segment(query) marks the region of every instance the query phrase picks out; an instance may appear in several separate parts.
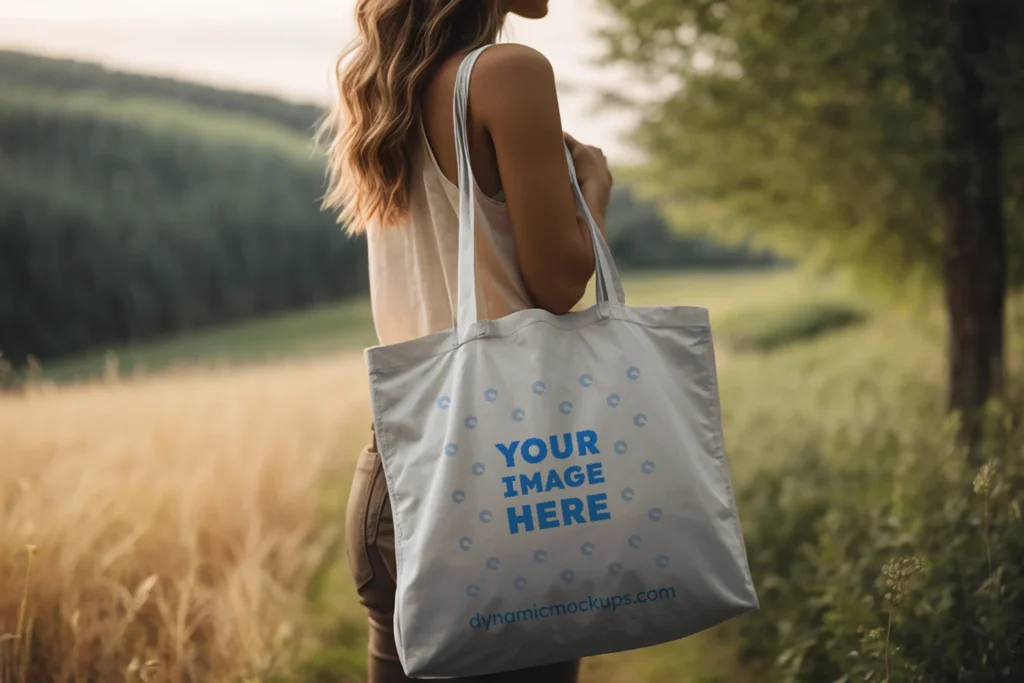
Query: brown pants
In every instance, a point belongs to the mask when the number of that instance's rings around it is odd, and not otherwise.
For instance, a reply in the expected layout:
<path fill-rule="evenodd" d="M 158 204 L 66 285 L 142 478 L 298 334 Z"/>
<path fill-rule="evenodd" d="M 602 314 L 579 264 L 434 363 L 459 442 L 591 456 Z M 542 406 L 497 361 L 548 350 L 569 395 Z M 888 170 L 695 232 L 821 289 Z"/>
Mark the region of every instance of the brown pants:
<path fill-rule="evenodd" d="M 398 657 L 393 630 L 396 584 L 395 539 L 392 512 L 381 461 L 374 443 L 361 453 L 356 470 L 347 509 L 347 557 L 361 602 L 369 613 L 369 648 L 368 683 L 405 683 L 411 680 L 405 675 Z M 576 683 L 578 676 L 579 662 L 575 661 L 521 671 L 453 680 L 458 683 Z"/>

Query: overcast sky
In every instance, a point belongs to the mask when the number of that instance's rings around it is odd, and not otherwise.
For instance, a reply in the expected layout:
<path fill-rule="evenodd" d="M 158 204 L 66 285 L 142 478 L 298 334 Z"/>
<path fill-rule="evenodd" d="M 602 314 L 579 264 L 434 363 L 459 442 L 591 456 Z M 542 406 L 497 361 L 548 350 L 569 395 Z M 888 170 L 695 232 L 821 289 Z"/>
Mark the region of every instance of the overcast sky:
<path fill-rule="evenodd" d="M 353 36 L 353 0 L 0 0 L 0 48 L 19 49 L 95 60 L 118 68 L 172 75 L 240 89 L 263 91 L 303 100 L 325 101 L 330 95 L 330 70 L 338 50 Z M 623 159 L 629 152 L 618 140 L 631 121 L 620 113 L 594 114 L 594 84 L 608 84 L 610 75 L 591 63 L 602 49 L 592 33 L 601 19 L 591 0 L 552 0 L 549 18 L 535 22 L 512 20 L 509 39 L 536 47 L 550 57 L 560 81 L 563 123 L 576 137 L 605 148 L 611 158 Z"/>

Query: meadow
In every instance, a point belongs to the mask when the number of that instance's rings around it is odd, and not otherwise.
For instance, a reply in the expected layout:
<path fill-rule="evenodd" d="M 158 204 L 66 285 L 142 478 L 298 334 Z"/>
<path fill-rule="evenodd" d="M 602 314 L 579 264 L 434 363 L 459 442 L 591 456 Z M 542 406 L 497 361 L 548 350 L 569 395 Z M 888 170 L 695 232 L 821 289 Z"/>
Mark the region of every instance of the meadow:
<path fill-rule="evenodd" d="M 357 682 L 364 678 L 365 626 L 347 574 L 342 547 L 343 515 L 353 461 L 367 438 L 370 419 L 364 366 L 358 347 L 372 337 L 365 302 L 355 301 L 123 350 L 86 354 L 38 371 L 20 393 L 0 394 L 0 432 L 3 436 L 0 487 L 0 682 L 48 681 L 244 681 Z M 821 478 L 806 462 L 859 425 L 900 430 L 921 416 L 941 421 L 942 337 L 933 320 L 883 308 L 857 296 L 849 285 L 781 271 L 734 274 L 648 275 L 631 277 L 626 290 L 634 304 L 686 303 L 710 308 L 718 346 L 726 442 L 738 491 L 780 472 L 789 472 L 772 505 L 791 499 Z M 764 595 L 762 613 L 673 644 L 587 660 L 582 680 L 594 683 L 736 683 L 767 680 L 766 653 L 755 650 L 772 639 L 755 633 L 788 618 L 776 585 Z M 773 532 L 789 544 L 788 532 L 803 529 L 800 520 L 762 518 L 764 488 L 739 500 L 756 572 L 769 566 Z"/>

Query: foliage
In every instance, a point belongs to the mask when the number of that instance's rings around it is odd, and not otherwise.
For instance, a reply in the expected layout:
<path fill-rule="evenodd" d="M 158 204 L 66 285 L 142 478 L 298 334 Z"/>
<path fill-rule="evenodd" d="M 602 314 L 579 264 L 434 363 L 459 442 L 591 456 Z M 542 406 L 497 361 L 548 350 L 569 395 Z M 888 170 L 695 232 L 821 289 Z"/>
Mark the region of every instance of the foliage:
<path fill-rule="evenodd" d="M 1012 0 L 970 4 L 962 0 L 926 4 L 885 0 L 801 0 L 783 3 L 765 0 L 603 0 L 611 11 L 606 37 L 608 59 L 633 65 L 637 74 L 653 85 L 635 140 L 648 157 L 639 174 L 645 188 L 665 202 L 671 223 L 685 229 L 715 228 L 740 240 L 755 236 L 778 251 L 824 265 L 858 266 L 861 273 L 898 283 L 904 294 L 934 282 L 943 268 L 943 170 L 959 150 L 947 140 L 949 108 L 972 103 L 959 78 L 955 12 L 987 11 L 992 18 L 978 64 L 988 96 L 982 104 L 997 109 L 1003 137 L 1005 204 L 1012 280 L 1019 285 L 1024 275 L 1024 216 L 1019 189 L 1024 181 L 1024 6 Z"/>
<path fill-rule="evenodd" d="M 844 301 L 824 299 L 810 299 L 771 307 L 742 311 L 727 318 L 719 328 L 726 343 L 735 351 L 769 351 L 791 344 L 807 341 L 822 335 L 864 322 L 868 316 L 864 308 Z"/>
<path fill-rule="evenodd" d="M 834 681 L 951 682 L 978 683 L 1019 680 L 1024 672 L 1024 523 L 1021 519 L 1024 485 L 1024 432 L 1020 420 L 1020 397 L 1005 406 L 990 407 L 983 469 L 971 468 L 955 437 L 955 425 L 943 422 L 933 407 L 901 411 L 901 419 L 859 420 L 853 416 L 832 428 L 826 438 L 781 467 L 763 474 L 742 493 L 742 507 L 752 566 L 762 600 L 762 610 L 743 622 L 743 637 L 747 656 L 771 660 L 774 680 L 784 683 Z"/>
<path fill-rule="evenodd" d="M 93 94 L 61 95 L 6 88 L 0 106 L 0 234 L 0 348 L 15 365 L 28 354 L 46 358 L 99 345 L 118 344 L 362 292 L 367 284 L 363 243 L 347 239 L 317 204 L 324 180 L 304 138 L 272 124 L 155 101 L 115 101 Z"/>

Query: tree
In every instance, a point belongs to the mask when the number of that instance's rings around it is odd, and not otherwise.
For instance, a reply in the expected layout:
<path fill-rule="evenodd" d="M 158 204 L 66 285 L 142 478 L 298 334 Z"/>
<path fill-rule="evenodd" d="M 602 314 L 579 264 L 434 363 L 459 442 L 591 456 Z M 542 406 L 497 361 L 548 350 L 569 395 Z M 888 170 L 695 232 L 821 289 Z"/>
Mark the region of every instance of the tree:
<path fill-rule="evenodd" d="M 976 410 L 1003 387 L 1004 317 L 1008 285 L 1020 282 L 1023 233 L 1020 188 L 1024 186 L 1024 2 L 1008 0 L 600 0 L 612 12 L 605 37 L 609 62 L 627 63 L 668 94 L 639 104 L 643 114 L 635 139 L 648 158 L 639 173 L 645 187 L 663 201 L 668 215 L 679 228 L 712 225 L 737 237 L 756 236 L 780 251 L 830 266 L 847 267 L 909 287 L 943 285 L 948 319 L 948 405 L 965 416 L 968 436 L 973 436 Z"/>

